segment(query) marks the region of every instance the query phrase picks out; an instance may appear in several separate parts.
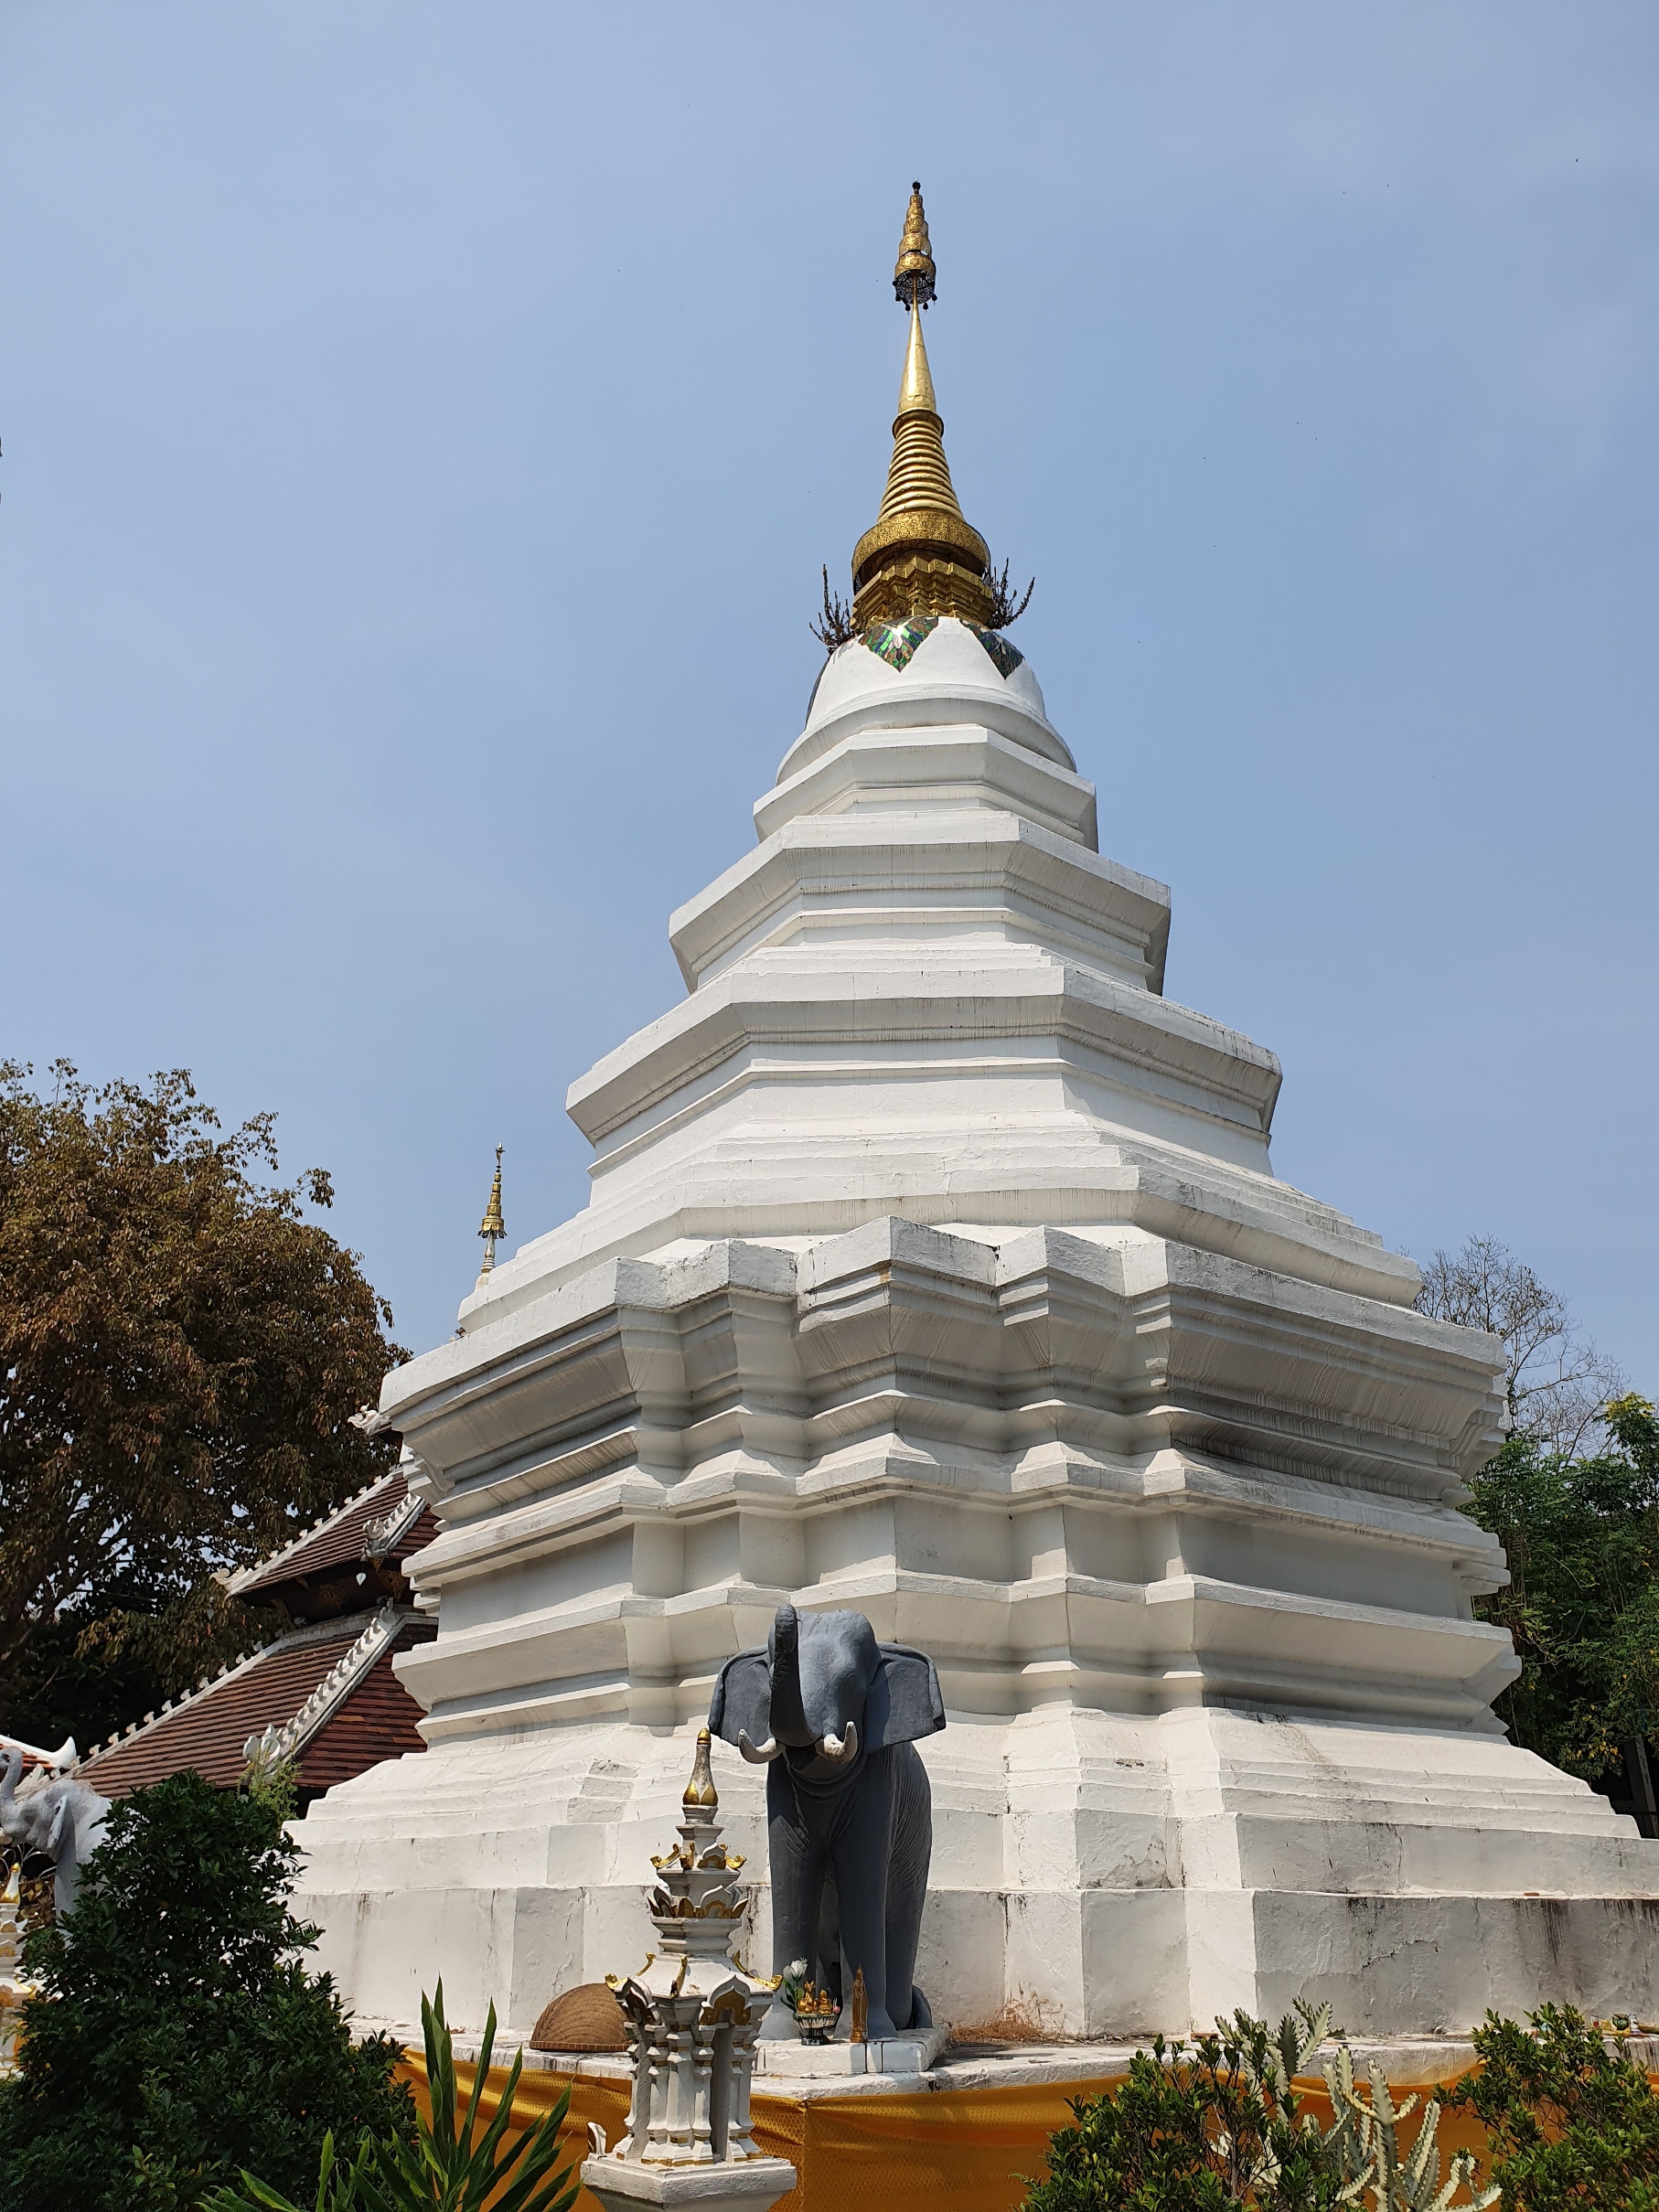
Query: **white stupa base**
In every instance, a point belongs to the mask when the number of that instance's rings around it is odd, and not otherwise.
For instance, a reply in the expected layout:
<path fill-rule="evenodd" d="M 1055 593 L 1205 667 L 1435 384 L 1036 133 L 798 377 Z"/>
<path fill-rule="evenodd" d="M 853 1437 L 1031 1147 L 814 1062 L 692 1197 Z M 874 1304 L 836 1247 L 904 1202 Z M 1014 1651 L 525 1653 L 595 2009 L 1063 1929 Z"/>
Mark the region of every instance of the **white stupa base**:
<path fill-rule="evenodd" d="M 1496 1737 L 1200 1709 L 1144 1719 L 1063 1706 L 1008 1722 L 959 1717 L 920 1747 L 934 1785 L 934 1856 L 917 1976 L 937 2022 L 990 2021 L 1008 2002 L 1035 1999 L 1051 2034 L 1088 2039 L 1187 2031 L 1237 2007 L 1275 2021 L 1298 1996 L 1328 2003 L 1351 2036 L 1450 2035 L 1476 2025 L 1488 2007 L 1517 2016 L 1548 1996 L 1597 2014 L 1659 2018 L 1659 1851 L 1588 1788 Z M 320 1955 L 359 2014 L 409 2020 L 442 1974 L 451 2022 L 476 2026 L 493 2000 L 508 2032 L 523 2035 L 559 1990 L 638 1966 L 648 1941 L 642 1906 L 650 1859 L 683 1790 L 691 1734 L 613 1722 L 509 1738 L 444 1742 L 331 1791 L 295 1829 L 309 1854 L 296 1910 L 325 1928 Z M 764 1778 L 717 1743 L 714 1764 L 727 1839 L 765 1872 Z M 740 1954 L 758 1972 L 771 1964 L 767 1892 L 762 1881 Z"/>
<path fill-rule="evenodd" d="M 777 2199 L 797 2187 L 797 2170 L 787 2159 L 761 2158 L 728 2163 L 670 2165 L 632 2162 L 608 2154 L 588 2158 L 580 2169 L 583 2184 L 608 2212 L 631 2212 L 634 2207 L 695 2207 L 697 2212 L 766 2212 Z"/>

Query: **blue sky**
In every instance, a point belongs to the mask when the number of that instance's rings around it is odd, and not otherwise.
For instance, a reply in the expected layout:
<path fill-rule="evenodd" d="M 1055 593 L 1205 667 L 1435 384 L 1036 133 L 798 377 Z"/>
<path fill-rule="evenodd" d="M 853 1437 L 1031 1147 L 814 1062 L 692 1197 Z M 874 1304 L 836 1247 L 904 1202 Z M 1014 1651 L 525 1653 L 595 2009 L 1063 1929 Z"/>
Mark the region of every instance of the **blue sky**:
<path fill-rule="evenodd" d="M 562 1110 L 567 1081 L 680 994 L 666 915 L 748 846 L 751 806 L 797 730 L 818 659 L 806 621 L 879 500 L 904 333 L 888 282 L 910 176 L 924 178 L 941 284 L 928 335 L 955 479 L 969 516 L 1039 589 L 1017 635 L 1099 799 L 1102 850 L 1173 886 L 1169 992 L 1269 1044 L 1285 1063 L 1276 1169 L 1419 1256 L 1482 1230 L 1528 1256 L 1639 1384 L 1658 1391 L 1654 822 L 1659 385 L 1659 19 L 1650 5 L 1280 4 L 871 8 L 223 0 L 9 0 L 0 19 L 0 1053 L 107 1075 L 185 1064 L 228 1118 L 275 1107 L 286 1166 L 335 1172 L 335 1229 L 362 1252 L 412 1348 L 446 1335 L 473 1274 L 494 1143 L 506 1142 L 509 1245 L 583 1203 L 586 1147 Z"/>

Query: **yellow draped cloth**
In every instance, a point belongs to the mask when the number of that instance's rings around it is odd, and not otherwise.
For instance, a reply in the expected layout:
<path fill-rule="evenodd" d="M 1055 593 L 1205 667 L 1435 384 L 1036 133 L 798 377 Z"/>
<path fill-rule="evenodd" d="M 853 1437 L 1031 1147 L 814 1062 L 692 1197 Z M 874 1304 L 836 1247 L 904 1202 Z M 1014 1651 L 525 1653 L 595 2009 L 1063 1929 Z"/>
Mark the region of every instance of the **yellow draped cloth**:
<path fill-rule="evenodd" d="M 1044 2175 L 1047 2138 L 1072 2120 L 1071 2100 L 1095 2097 L 1122 2082 L 1121 2071 L 1113 2076 L 1021 2086 L 929 2089 L 904 2094 L 787 2096 L 755 2089 L 753 2100 L 755 2142 L 765 2153 L 790 2159 L 799 2175 L 797 2188 L 780 2201 L 776 2212 L 891 2212 L 918 2199 L 949 2205 L 953 2212 L 1013 2212 L 1025 2196 L 1027 2178 Z M 522 2076 L 514 2101 L 514 2126 L 533 2127 L 570 2083 L 573 2091 L 566 2138 L 573 2163 L 587 2155 L 587 2123 L 597 2121 L 613 2144 L 625 2132 L 628 2090 L 621 2078 L 538 2072 Z M 1443 2155 L 1465 2147 L 1484 2154 L 1485 2133 L 1472 2112 L 1443 2113 L 1438 2135 Z M 480 2110 L 494 2114 L 508 2070 L 491 2068 Z M 1310 2107 L 1328 2121 L 1329 2103 L 1322 2081 L 1301 2082 Z M 424 2091 L 424 2063 L 412 2051 L 404 2070 L 419 2099 Z M 1435 2084 L 1390 2083 L 1397 2102 L 1415 2087 L 1422 2099 L 1434 2094 Z M 599 2212 L 595 2200 L 583 2190 L 575 2212 Z M 471 2089 L 472 2068 L 456 2064 L 464 2095 Z"/>

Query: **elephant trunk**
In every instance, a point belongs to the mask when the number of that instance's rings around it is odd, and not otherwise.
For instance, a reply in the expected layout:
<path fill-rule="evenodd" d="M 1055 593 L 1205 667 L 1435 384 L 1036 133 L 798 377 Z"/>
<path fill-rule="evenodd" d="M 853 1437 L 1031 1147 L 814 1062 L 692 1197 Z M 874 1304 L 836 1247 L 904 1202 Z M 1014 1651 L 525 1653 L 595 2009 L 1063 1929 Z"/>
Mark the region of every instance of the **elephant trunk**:
<path fill-rule="evenodd" d="M 15 1799 L 15 1785 L 23 1763 L 21 1752 L 8 1748 L 0 1754 L 0 1831 L 17 1841 L 24 1840 L 25 1832 L 23 1820 L 16 1808 Z"/>
<path fill-rule="evenodd" d="M 810 1747 L 816 1739 L 805 1715 L 801 1684 L 798 1619 L 794 1607 L 786 1603 L 778 1608 L 774 1625 L 771 1678 L 770 1728 L 773 1740 L 779 1745 L 799 1748 Z"/>

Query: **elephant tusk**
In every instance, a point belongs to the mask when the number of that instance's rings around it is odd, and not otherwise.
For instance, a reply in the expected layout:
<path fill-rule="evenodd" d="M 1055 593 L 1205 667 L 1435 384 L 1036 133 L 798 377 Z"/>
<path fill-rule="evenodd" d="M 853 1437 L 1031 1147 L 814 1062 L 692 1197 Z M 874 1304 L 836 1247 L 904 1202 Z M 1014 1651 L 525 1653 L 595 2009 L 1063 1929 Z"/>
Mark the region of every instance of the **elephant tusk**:
<path fill-rule="evenodd" d="M 737 1746 L 744 1759 L 750 1764 L 766 1764 L 782 1756 L 783 1748 L 771 1735 L 759 1747 L 753 1744 L 744 1730 L 740 1729 L 737 1737 Z"/>
<path fill-rule="evenodd" d="M 858 1749 L 858 1732 L 855 1721 L 849 1721 L 844 1741 L 828 1733 L 820 1739 L 817 1748 L 819 1756 L 835 1765 L 844 1764 L 855 1757 Z"/>

